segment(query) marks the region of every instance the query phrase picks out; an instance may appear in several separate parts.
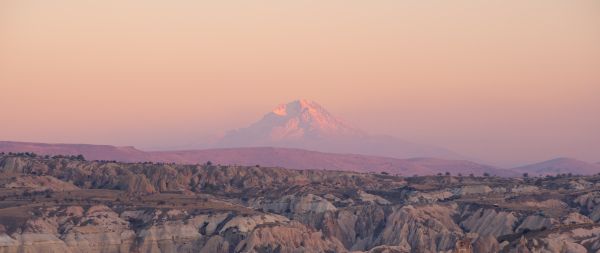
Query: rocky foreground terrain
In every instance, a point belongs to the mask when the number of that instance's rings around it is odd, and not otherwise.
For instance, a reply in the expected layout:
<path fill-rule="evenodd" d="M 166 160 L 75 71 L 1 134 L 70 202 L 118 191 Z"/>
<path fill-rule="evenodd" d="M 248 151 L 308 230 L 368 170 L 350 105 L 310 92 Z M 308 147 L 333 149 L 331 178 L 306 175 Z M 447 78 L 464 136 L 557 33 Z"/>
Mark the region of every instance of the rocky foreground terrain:
<path fill-rule="evenodd" d="M 212 165 L 188 165 L 87 161 L 75 156 L 42 157 L 31 154 L 1 154 L 0 162 L 0 252 L 87 252 L 374 252 L 600 252 L 600 176 L 569 176 L 534 178 L 509 178 L 448 175 L 437 176 L 400 177 L 383 174 L 364 174 L 348 172 Z"/>

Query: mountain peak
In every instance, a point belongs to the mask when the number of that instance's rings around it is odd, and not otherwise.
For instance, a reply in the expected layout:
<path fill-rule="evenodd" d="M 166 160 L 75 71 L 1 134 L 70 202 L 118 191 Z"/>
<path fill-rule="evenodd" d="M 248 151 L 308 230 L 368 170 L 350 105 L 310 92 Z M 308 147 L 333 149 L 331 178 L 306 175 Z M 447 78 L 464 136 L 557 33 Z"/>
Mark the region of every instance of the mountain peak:
<path fill-rule="evenodd" d="M 266 115 L 261 121 L 257 122 L 254 126 L 269 129 L 269 135 L 275 139 L 283 139 L 305 137 L 314 137 L 356 135 L 362 135 L 362 132 L 347 125 L 331 114 L 320 105 L 313 101 L 305 99 L 300 99 L 288 103 L 279 105 L 270 113 Z"/>
<path fill-rule="evenodd" d="M 362 154 L 394 157 L 398 158 L 425 157 L 460 158 L 452 152 L 440 148 L 416 144 L 400 140 L 390 136 L 378 136 L 370 135 L 344 122 L 329 112 L 317 102 L 305 99 L 298 99 L 276 107 L 265 115 L 258 121 L 244 128 L 230 131 L 220 138 L 212 147 L 226 148 L 239 147 L 275 147 L 298 148 L 324 152 Z"/>
<path fill-rule="evenodd" d="M 366 134 L 344 123 L 317 103 L 313 101 L 305 99 L 300 99 L 288 103 L 279 105 L 257 122 L 247 127 L 230 132 L 221 139 L 220 146 L 231 147 L 256 146 L 274 146 L 297 147 L 304 147 L 303 143 L 306 141 L 310 142 L 328 140 L 333 143 L 332 139 L 364 137 Z"/>
<path fill-rule="evenodd" d="M 286 104 L 282 104 L 276 107 L 272 112 L 273 113 L 280 116 L 285 116 L 289 114 L 295 114 L 300 113 L 304 111 L 326 112 L 318 103 L 305 99 L 299 99 Z"/>

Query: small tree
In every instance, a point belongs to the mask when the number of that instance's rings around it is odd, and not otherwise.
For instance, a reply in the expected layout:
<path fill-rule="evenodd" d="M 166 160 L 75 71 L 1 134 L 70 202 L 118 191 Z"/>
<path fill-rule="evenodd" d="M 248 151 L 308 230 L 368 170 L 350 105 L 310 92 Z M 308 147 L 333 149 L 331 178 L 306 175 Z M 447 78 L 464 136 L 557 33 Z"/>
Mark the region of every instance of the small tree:
<path fill-rule="evenodd" d="M 487 172 L 484 172 L 483 175 L 484 177 L 488 177 L 491 175 Z"/>
<path fill-rule="evenodd" d="M 78 160 L 81 161 L 85 161 L 85 157 L 81 154 L 80 154 L 75 157 L 77 161 Z"/>
<path fill-rule="evenodd" d="M 446 177 L 447 176 L 450 176 L 452 174 L 449 172 L 445 172 Z"/>
<path fill-rule="evenodd" d="M 526 173 L 523 173 L 523 177 L 526 178 L 530 177 L 529 176 L 528 173 L 524 172 Z"/>

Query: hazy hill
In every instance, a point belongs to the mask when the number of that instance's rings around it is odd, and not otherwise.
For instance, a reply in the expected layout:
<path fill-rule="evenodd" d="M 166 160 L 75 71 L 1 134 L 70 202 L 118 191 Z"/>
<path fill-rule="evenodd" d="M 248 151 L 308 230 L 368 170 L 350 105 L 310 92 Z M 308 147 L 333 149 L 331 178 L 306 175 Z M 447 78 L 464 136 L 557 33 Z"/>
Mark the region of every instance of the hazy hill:
<path fill-rule="evenodd" d="M 145 161 L 151 159 L 146 152 L 136 149 L 133 147 L 119 147 L 108 145 L 75 144 L 56 144 L 36 143 L 22 142 L 0 141 L 0 152 L 31 152 L 44 155 L 74 155 L 83 154 L 88 160 L 113 160 L 127 162 Z"/>
<path fill-rule="evenodd" d="M 463 160 L 452 160 L 433 158 L 424 158 L 402 159 L 354 154 L 339 154 L 304 150 L 300 149 L 260 147 L 258 148 L 236 148 L 203 150 L 156 152 L 151 153 L 154 160 L 171 161 L 178 161 L 186 163 L 195 163 L 199 161 L 212 161 L 213 163 L 246 165 L 277 166 L 296 169 L 314 169 L 343 170 L 365 172 L 379 172 L 383 171 L 394 174 L 411 175 L 417 174 L 426 175 L 449 172 L 454 174 L 461 173 L 465 175 L 472 173 L 480 175 L 485 172 L 502 176 L 509 176 L 518 174 L 511 171 Z"/>
<path fill-rule="evenodd" d="M 532 175 L 536 175 L 541 174 L 543 175 L 568 173 L 584 175 L 588 175 L 593 174 L 600 173 L 600 164 L 594 164 L 570 158 L 557 158 L 550 160 L 541 162 L 523 166 L 515 168 L 513 170 L 522 172 L 526 172 Z"/>
<path fill-rule="evenodd" d="M 455 175 L 459 173 L 466 175 L 472 173 L 480 176 L 485 172 L 493 175 L 506 176 L 513 176 L 519 174 L 512 171 L 462 160 L 452 160 L 433 158 L 423 158 L 401 159 L 366 155 L 326 153 L 299 149 L 281 148 L 236 148 L 178 151 L 171 151 L 149 152 L 139 150 L 132 147 L 118 147 L 106 145 L 56 144 L 9 142 L 0 142 L 0 152 L 33 152 L 45 155 L 68 154 L 72 155 L 83 154 L 88 160 L 114 160 L 126 162 L 140 162 L 144 161 L 163 162 L 171 162 L 189 164 L 204 163 L 208 161 L 215 163 L 226 164 L 274 166 L 297 169 L 313 169 L 344 170 L 362 172 L 385 172 L 410 176 L 415 174 L 426 175 L 449 172 Z"/>

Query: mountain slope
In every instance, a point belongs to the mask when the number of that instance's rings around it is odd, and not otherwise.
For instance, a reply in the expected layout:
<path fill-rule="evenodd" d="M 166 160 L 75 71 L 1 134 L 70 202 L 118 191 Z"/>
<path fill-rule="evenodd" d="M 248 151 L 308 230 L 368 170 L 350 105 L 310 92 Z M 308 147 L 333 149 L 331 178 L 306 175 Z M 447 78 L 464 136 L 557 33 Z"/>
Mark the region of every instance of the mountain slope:
<path fill-rule="evenodd" d="M 117 147 L 105 145 L 55 144 L 8 142 L 0 142 L 0 152 L 33 152 L 45 155 L 67 154 L 72 155 L 83 154 L 88 160 L 114 160 L 126 162 L 141 162 L 145 161 L 162 162 L 171 162 L 187 164 L 203 163 L 210 161 L 214 163 L 227 164 L 273 166 L 296 169 L 310 169 L 343 170 L 361 172 L 385 172 L 407 176 L 417 175 L 429 175 L 448 172 L 455 174 L 461 173 L 465 175 L 472 173 L 481 176 L 484 172 L 501 176 L 513 176 L 519 174 L 509 170 L 505 170 L 464 160 L 451 160 L 431 158 L 403 159 L 363 155 L 326 153 L 299 149 L 259 147 L 253 148 L 237 148 L 179 151 L 164 151 L 146 152 L 130 147 Z"/>
<path fill-rule="evenodd" d="M 586 175 L 600 173 L 600 164 L 593 164 L 578 160 L 570 158 L 558 158 L 550 160 L 541 162 L 523 166 L 512 169 L 515 171 L 526 172 L 535 175 L 540 174 L 544 175 L 551 174 L 557 174 L 568 173 Z"/>
<path fill-rule="evenodd" d="M 219 140 L 214 147 L 221 148 L 254 147 L 277 147 L 296 148 L 335 153 L 347 153 L 371 155 L 401 158 L 426 157 L 433 157 L 453 159 L 463 159 L 463 157 L 442 148 L 417 144 L 405 141 L 389 136 L 374 136 L 348 125 L 331 114 L 321 106 L 313 101 L 303 100 L 299 100 L 286 104 L 280 105 L 257 122 L 245 128 L 231 131 Z"/>

